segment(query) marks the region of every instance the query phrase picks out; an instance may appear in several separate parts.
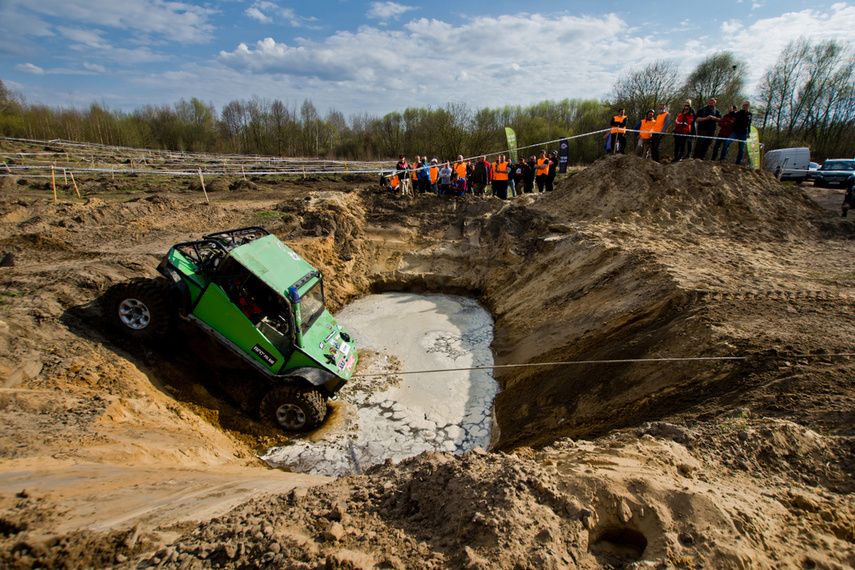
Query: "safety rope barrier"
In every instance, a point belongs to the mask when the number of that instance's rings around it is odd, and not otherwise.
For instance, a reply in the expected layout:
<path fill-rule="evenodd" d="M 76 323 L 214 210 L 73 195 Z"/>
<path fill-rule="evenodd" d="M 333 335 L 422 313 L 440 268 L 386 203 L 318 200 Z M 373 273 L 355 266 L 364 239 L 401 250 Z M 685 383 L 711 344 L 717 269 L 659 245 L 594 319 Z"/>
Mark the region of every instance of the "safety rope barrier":
<path fill-rule="evenodd" d="M 138 153 L 138 165 L 145 164 L 146 168 L 137 168 L 118 165 L 109 168 L 79 167 L 69 165 L 59 166 L 48 164 L 17 165 L 7 163 L 26 157 L 56 157 L 57 152 L 11 153 L 0 153 L 0 177 L 18 177 L 24 175 L 34 178 L 45 178 L 54 176 L 50 169 L 81 174 L 99 174 L 122 175 L 199 176 L 200 172 L 204 176 L 336 175 L 388 175 L 431 169 L 431 164 L 404 171 L 388 167 L 389 161 L 348 161 L 311 158 L 287 158 L 256 155 L 242 155 L 194 153 L 102 145 L 95 143 L 81 143 L 59 139 L 44 141 L 6 137 L 0 137 L 0 141 L 7 141 L 46 146 L 50 145 L 80 149 L 93 149 L 101 152 L 118 153 Z M 556 143 L 611 132 L 609 128 L 564 137 L 515 148 L 480 154 L 463 158 L 464 163 L 476 160 L 480 157 L 496 157 L 533 148 L 543 148 Z M 688 134 L 654 133 L 664 136 L 682 136 L 693 139 L 701 138 L 764 146 L 762 142 Z M 98 161 L 93 153 L 86 153 L 79 152 L 62 152 L 68 157 L 73 156 L 86 162 L 108 162 L 103 159 Z M 149 159 L 153 156 L 173 160 L 184 168 L 166 168 L 170 163 L 150 164 Z M 639 133 L 643 131 L 626 128 L 624 132 Z M 222 168 L 214 168 L 212 163 L 221 164 Z M 449 159 L 438 164 L 452 163 Z"/>
<path fill-rule="evenodd" d="M 855 353 L 834 353 L 832 354 L 808 354 L 769 356 L 722 356 L 700 357 L 673 357 L 630 359 L 614 359 L 552 362 L 540 363 L 528 363 L 467 367 L 413 371 L 406 371 L 379 373 L 354 374 L 353 377 L 381 377 L 403 375 L 440 373 L 517 368 L 580 365 L 629 364 L 717 361 L 777 360 L 798 360 L 840 357 L 853 357 Z"/>

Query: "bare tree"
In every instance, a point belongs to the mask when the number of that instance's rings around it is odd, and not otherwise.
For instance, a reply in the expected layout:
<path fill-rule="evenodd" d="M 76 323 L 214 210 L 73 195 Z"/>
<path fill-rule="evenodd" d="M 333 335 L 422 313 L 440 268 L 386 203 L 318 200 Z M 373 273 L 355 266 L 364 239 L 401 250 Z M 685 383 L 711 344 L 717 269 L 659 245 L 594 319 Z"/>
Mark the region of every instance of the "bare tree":
<path fill-rule="evenodd" d="M 765 73 L 758 87 L 763 114 L 762 128 L 764 140 L 773 147 L 801 145 L 810 146 L 816 157 L 855 154 L 855 76 L 855 54 L 849 47 L 832 40 L 815 45 L 802 38 L 788 44 L 782 51 L 775 65 Z"/>
<path fill-rule="evenodd" d="M 657 60 L 640 70 L 630 71 L 619 79 L 613 89 L 611 100 L 613 109 L 624 108 L 631 121 L 642 118 L 647 109 L 655 109 L 660 102 L 669 105 L 677 98 L 680 72 L 676 62 L 669 60 Z"/>

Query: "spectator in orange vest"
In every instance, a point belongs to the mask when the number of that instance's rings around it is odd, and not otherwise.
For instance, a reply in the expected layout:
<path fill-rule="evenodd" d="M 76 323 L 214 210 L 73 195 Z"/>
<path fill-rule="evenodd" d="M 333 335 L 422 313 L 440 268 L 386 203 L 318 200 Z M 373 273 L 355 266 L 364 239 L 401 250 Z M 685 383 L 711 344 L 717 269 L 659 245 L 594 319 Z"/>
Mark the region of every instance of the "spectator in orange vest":
<path fill-rule="evenodd" d="M 546 187 L 546 183 L 548 176 L 550 159 L 546 155 L 546 150 L 541 150 L 535 166 L 536 174 L 535 181 L 537 186 L 538 192 L 544 192 Z"/>
<path fill-rule="evenodd" d="M 654 117 L 655 112 L 651 109 L 646 112 L 646 116 L 634 128 L 638 133 L 638 142 L 635 154 L 640 157 L 647 158 L 650 152 L 652 144 L 652 138 L 656 128 L 656 121 Z"/>
<path fill-rule="evenodd" d="M 658 163 L 660 160 L 660 147 L 661 141 L 667 132 L 670 125 L 670 113 L 667 111 L 665 103 L 658 106 L 658 112 L 656 115 L 656 128 L 654 131 L 652 139 L 651 151 L 652 159 Z"/>
<path fill-rule="evenodd" d="M 439 194 L 438 177 L 439 168 L 437 159 L 433 158 L 431 161 L 430 166 L 428 170 L 429 174 L 429 178 L 430 190 L 433 194 L 437 195 Z"/>
<path fill-rule="evenodd" d="M 625 136 L 628 119 L 625 114 L 625 109 L 619 109 L 617 114 L 610 123 L 611 127 L 611 145 L 612 153 L 621 152 L 619 153 L 625 154 L 626 139 Z"/>
<path fill-rule="evenodd" d="M 400 180 L 396 171 L 388 178 L 388 183 L 387 190 L 396 194 L 399 189 L 400 184 Z"/>
<path fill-rule="evenodd" d="M 498 159 L 493 165 L 493 177 L 492 186 L 494 196 L 504 200 L 508 198 L 507 192 L 510 169 L 510 165 L 506 160 L 504 155 L 499 155 Z"/>
<path fill-rule="evenodd" d="M 462 179 L 467 179 L 467 164 L 464 160 L 462 155 L 458 155 L 457 159 L 452 168 L 458 175 Z"/>

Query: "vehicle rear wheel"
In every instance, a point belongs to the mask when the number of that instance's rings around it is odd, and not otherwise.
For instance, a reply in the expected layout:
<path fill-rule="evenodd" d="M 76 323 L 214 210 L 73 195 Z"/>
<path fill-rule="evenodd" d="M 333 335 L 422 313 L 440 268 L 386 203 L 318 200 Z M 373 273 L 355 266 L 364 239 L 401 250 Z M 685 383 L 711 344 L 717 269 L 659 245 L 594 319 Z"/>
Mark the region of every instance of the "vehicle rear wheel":
<path fill-rule="evenodd" d="M 313 429 L 322 423 L 326 415 L 326 403 L 322 394 L 317 389 L 295 386 L 279 386 L 274 388 L 263 398 L 260 408 L 262 415 L 270 420 L 277 426 L 286 431 L 299 432 Z"/>
<path fill-rule="evenodd" d="M 115 286 L 108 292 L 106 300 L 111 324 L 126 338 L 141 341 L 151 341 L 163 338 L 173 330 L 174 314 L 170 307 L 168 291 L 168 282 L 164 279 L 136 279 Z"/>

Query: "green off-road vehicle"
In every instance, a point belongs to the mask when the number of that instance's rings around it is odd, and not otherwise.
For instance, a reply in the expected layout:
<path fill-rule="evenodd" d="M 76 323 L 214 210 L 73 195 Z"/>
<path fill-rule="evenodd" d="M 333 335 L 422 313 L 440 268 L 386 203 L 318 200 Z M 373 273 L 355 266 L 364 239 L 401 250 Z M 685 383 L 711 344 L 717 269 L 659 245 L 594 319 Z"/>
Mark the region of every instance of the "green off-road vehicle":
<path fill-rule="evenodd" d="M 287 431 L 305 431 L 321 425 L 326 415 L 326 399 L 334 395 L 353 374 L 357 360 L 356 348 L 350 337 L 325 309 L 322 276 L 318 271 L 273 235 L 259 227 L 248 227 L 206 235 L 201 240 L 174 245 L 157 268 L 166 278 L 135 280 L 115 286 L 108 292 L 107 301 L 114 322 L 126 338 L 142 341 L 156 340 L 168 334 L 176 323 L 176 315 L 193 324 L 218 341 L 259 373 L 253 380 L 262 415 Z"/>

